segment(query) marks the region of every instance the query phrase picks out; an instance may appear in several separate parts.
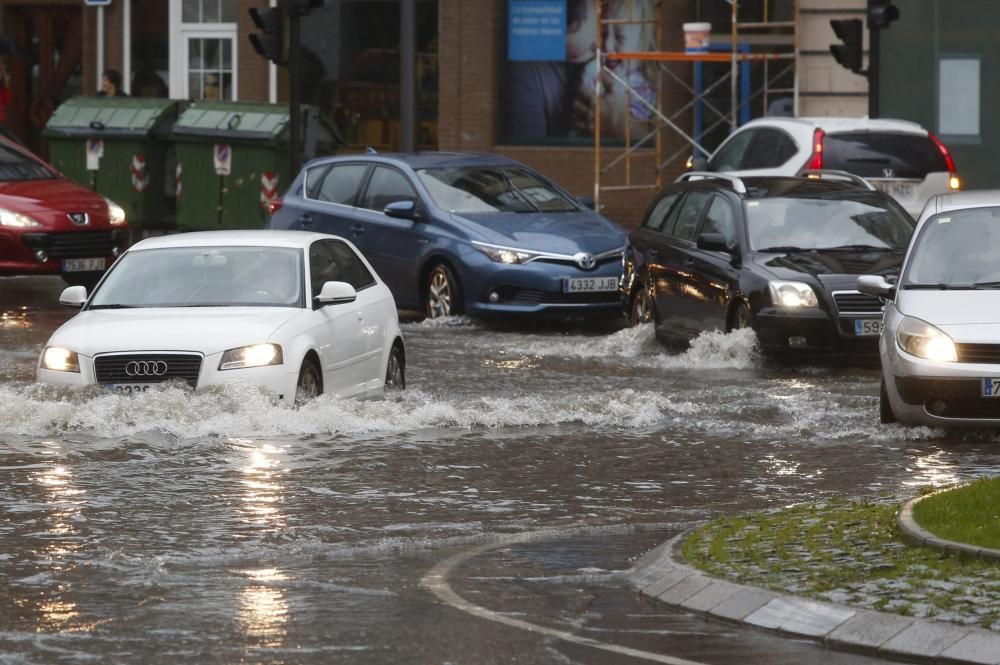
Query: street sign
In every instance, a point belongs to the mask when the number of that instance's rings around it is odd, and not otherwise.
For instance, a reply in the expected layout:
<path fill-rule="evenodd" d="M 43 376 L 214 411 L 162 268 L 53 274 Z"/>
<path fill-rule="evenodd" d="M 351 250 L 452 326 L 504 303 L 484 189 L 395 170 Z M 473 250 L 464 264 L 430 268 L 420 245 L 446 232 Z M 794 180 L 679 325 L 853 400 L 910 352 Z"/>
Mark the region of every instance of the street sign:
<path fill-rule="evenodd" d="M 231 150 L 229 144 L 215 144 L 213 154 L 214 169 L 217 174 L 223 176 L 231 174 Z"/>
<path fill-rule="evenodd" d="M 84 4 L 87 6 L 93 6 L 97 7 L 102 6 L 108 6 L 111 4 L 111 0 L 84 0 Z"/>
<path fill-rule="evenodd" d="M 86 143 L 86 169 L 94 171 L 99 170 L 100 166 L 100 161 L 104 153 L 104 145 L 103 140 L 95 139 L 88 139 Z"/>

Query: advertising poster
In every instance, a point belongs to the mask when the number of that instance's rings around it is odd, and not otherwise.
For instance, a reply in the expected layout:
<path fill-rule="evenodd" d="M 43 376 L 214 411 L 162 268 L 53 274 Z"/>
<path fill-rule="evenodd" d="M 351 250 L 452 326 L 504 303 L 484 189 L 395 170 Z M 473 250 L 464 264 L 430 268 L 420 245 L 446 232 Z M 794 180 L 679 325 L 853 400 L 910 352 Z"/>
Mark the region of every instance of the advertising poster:
<path fill-rule="evenodd" d="M 606 73 L 600 73 L 596 58 L 598 46 L 605 52 L 636 52 L 656 50 L 655 0 L 604 0 L 600 3 L 605 23 L 597 16 L 597 0 L 508 0 L 507 53 L 503 83 L 501 133 L 507 143 L 557 142 L 561 139 L 574 143 L 594 137 L 595 107 L 600 102 L 602 137 L 624 138 L 626 124 L 631 121 L 633 134 L 652 128 L 652 112 L 639 98 L 655 104 L 655 64 L 638 61 L 619 61 L 609 63 L 617 76 L 626 81 L 634 94 L 629 95 L 625 86 Z M 602 92 L 598 101 L 595 90 L 598 83 Z"/>

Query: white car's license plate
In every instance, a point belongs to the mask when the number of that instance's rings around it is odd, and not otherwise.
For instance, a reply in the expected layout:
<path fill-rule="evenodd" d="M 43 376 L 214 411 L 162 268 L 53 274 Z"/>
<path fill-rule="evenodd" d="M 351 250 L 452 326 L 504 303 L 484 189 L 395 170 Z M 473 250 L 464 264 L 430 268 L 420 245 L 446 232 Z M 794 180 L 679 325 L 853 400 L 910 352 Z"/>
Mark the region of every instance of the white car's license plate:
<path fill-rule="evenodd" d="M 1000 378 L 982 378 L 982 396 L 990 398 L 993 397 L 1000 397 Z"/>
<path fill-rule="evenodd" d="M 913 182 L 902 180 L 883 180 L 873 179 L 871 181 L 874 186 L 881 191 L 894 197 L 908 197 L 912 195 L 913 191 Z"/>
<path fill-rule="evenodd" d="M 586 292 L 603 292 L 616 291 L 618 288 L 618 277 L 596 277 L 594 278 L 565 278 L 563 281 L 563 291 L 567 293 Z"/>
<path fill-rule="evenodd" d="M 63 272 L 80 272 L 103 271 L 106 267 L 106 258 L 82 258 L 80 259 L 64 259 L 62 265 Z"/>
<path fill-rule="evenodd" d="M 118 394 L 125 394 L 129 395 L 147 391 L 157 384 L 104 384 L 104 388 L 110 392 L 114 392 Z"/>
<path fill-rule="evenodd" d="M 882 326 L 882 319 L 857 319 L 854 324 L 855 336 L 876 336 L 881 334 Z"/>

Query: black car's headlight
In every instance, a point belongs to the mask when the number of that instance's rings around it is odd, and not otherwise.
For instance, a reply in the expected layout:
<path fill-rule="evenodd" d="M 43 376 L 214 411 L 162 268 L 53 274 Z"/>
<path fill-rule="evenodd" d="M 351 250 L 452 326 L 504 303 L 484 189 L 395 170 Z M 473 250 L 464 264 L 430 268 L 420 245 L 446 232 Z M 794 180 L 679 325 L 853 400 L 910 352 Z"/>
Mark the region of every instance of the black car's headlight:
<path fill-rule="evenodd" d="M 815 292 L 808 284 L 792 281 L 771 281 L 769 285 L 772 301 L 775 305 L 788 308 L 814 308 L 818 306 L 818 302 Z"/>
<path fill-rule="evenodd" d="M 904 351 L 915 356 L 931 360 L 952 362 L 957 361 L 957 354 L 955 345 L 952 339 L 945 333 L 931 324 L 912 317 L 904 317 L 897 329 L 896 336 L 898 346 Z"/>
<path fill-rule="evenodd" d="M 59 371 L 79 373 L 80 371 L 79 358 L 77 353 L 73 351 L 59 347 L 48 347 L 43 350 L 41 365 L 43 369 Z"/>
<path fill-rule="evenodd" d="M 266 343 L 241 347 L 228 350 L 223 353 L 219 366 L 220 371 L 233 369 L 257 367 L 282 364 L 283 360 L 281 347 L 276 344 Z"/>
<path fill-rule="evenodd" d="M 472 241 L 472 246 L 479 251 L 485 254 L 493 261 L 505 264 L 523 264 L 541 255 L 541 253 L 520 249 L 493 245 Z"/>

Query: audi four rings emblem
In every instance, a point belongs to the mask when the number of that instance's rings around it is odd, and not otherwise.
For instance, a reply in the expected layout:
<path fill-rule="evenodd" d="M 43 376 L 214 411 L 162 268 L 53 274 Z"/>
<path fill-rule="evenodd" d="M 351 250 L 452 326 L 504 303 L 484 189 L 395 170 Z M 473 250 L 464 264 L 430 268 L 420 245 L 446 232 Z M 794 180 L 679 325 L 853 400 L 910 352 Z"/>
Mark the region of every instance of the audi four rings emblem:
<path fill-rule="evenodd" d="M 125 367 L 125 372 L 129 377 L 142 376 L 164 376 L 168 369 L 167 363 L 160 361 L 129 361 Z"/>

